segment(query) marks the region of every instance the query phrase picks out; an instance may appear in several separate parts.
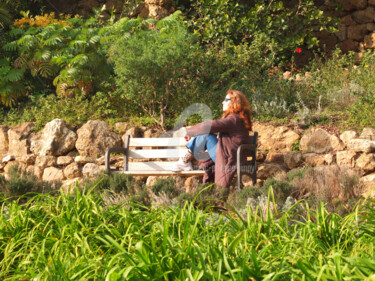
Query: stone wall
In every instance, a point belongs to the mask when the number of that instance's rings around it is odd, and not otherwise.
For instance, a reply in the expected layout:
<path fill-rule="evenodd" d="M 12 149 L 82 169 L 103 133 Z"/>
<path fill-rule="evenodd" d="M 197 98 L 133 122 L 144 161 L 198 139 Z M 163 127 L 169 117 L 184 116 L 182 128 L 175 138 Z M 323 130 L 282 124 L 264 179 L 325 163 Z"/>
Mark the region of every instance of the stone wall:
<path fill-rule="evenodd" d="M 317 32 L 317 37 L 319 38 L 321 47 L 325 46 L 327 51 L 333 50 L 338 45 L 343 52 L 354 51 L 358 61 L 362 56 L 362 52 L 367 49 L 375 49 L 375 0 L 326 0 L 324 1 L 317 1 L 317 4 L 326 16 L 332 16 L 337 17 L 340 19 L 338 32 L 333 35 L 328 34 L 328 32 Z"/>
<path fill-rule="evenodd" d="M 63 181 L 65 187 L 76 181 L 80 181 L 86 177 L 92 177 L 104 170 L 104 154 L 107 147 L 123 146 L 124 135 L 128 134 L 134 137 L 159 137 L 160 131 L 153 129 L 131 127 L 125 122 L 117 123 L 112 131 L 105 122 L 91 120 L 75 131 L 69 129 L 63 120 L 56 119 L 46 124 L 43 130 L 39 132 L 33 132 L 34 123 L 27 123 L 8 128 L 4 126 L 0 126 L 0 156 L 2 160 L 0 164 L 0 173 L 6 176 L 10 167 L 16 163 L 24 169 L 35 174 L 39 180 L 49 181 L 58 180 Z M 257 159 L 258 182 L 261 183 L 281 172 L 286 172 L 296 168 L 334 165 L 343 166 L 353 169 L 360 175 L 362 183 L 371 189 L 375 184 L 375 128 L 365 128 L 360 135 L 353 131 L 346 131 L 339 135 L 331 133 L 322 128 L 315 128 L 305 131 L 297 127 L 277 126 L 255 122 L 253 129 L 259 133 Z M 113 157 L 112 167 L 120 168 L 123 164 L 123 157 Z M 187 188 L 197 179 L 188 178 L 184 181 Z M 147 182 L 152 183 L 156 177 L 148 177 Z"/>

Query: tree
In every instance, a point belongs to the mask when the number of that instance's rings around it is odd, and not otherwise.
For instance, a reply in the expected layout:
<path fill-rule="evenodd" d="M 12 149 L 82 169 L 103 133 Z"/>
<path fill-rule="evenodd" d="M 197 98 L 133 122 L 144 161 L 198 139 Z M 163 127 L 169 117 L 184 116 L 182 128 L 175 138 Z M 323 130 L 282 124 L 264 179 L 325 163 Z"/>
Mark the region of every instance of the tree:
<path fill-rule="evenodd" d="M 190 56 L 195 51 L 194 38 L 190 33 L 189 35 L 187 28 L 178 17 L 178 13 L 176 13 L 158 22 L 154 28 L 139 29 L 131 36 L 123 37 L 115 43 L 110 53 L 111 60 L 114 62 L 118 89 L 122 92 L 122 97 L 140 106 L 145 113 L 152 117 L 155 122 L 164 129 L 166 112 L 169 107 L 178 103 L 185 97 L 178 97 L 179 91 L 190 63 Z"/>

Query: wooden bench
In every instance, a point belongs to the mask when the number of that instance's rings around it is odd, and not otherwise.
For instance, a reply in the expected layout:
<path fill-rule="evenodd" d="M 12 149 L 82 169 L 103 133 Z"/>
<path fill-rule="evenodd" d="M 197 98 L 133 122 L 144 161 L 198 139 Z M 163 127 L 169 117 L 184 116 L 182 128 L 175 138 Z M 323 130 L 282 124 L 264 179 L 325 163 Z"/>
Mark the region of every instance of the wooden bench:
<path fill-rule="evenodd" d="M 187 151 L 185 138 L 131 138 L 128 134 L 125 139 L 125 147 L 115 147 L 107 149 L 105 155 L 105 166 L 108 173 L 115 172 L 119 172 L 136 176 L 163 176 L 174 175 L 195 176 L 204 174 L 204 170 L 199 170 L 199 166 L 193 165 L 193 170 L 189 171 L 173 171 L 169 169 L 178 158 L 183 157 Z M 237 167 L 239 167 L 240 160 L 239 156 L 242 155 L 242 151 L 246 150 L 247 157 L 252 157 L 248 164 L 237 169 L 237 186 L 239 190 L 241 186 L 241 176 L 244 174 L 250 174 L 254 186 L 256 183 L 256 159 L 257 139 L 258 133 L 254 132 L 250 144 L 242 144 L 237 151 Z M 120 154 L 124 154 L 124 158 L 122 170 L 118 170 L 110 168 L 110 158 L 113 153 Z M 141 159 L 142 162 L 134 161 L 128 161 L 135 159 Z"/>

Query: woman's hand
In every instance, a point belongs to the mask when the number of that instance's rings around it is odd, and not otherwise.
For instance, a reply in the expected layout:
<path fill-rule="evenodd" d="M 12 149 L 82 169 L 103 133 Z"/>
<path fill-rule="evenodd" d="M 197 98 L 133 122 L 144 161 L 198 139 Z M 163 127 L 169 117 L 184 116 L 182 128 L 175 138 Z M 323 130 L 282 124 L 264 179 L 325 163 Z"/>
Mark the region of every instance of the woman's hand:
<path fill-rule="evenodd" d="M 181 128 L 177 130 L 173 133 L 173 137 L 187 137 L 186 134 L 186 129 L 185 127 L 181 127 Z"/>

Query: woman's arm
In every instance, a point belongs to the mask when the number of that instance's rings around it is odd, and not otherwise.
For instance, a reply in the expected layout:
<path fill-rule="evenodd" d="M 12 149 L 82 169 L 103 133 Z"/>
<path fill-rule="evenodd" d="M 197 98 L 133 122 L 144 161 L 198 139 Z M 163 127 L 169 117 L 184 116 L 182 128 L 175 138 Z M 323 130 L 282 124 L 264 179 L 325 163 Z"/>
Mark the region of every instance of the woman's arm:
<path fill-rule="evenodd" d="M 210 134 L 219 133 L 227 133 L 231 131 L 237 126 L 237 122 L 236 117 L 232 114 L 224 118 L 217 120 L 212 120 L 200 123 L 187 129 L 186 132 L 187 136 L 191 136 L 191 137 L 203 134 L 207 134 L 212 133 Z"/>

